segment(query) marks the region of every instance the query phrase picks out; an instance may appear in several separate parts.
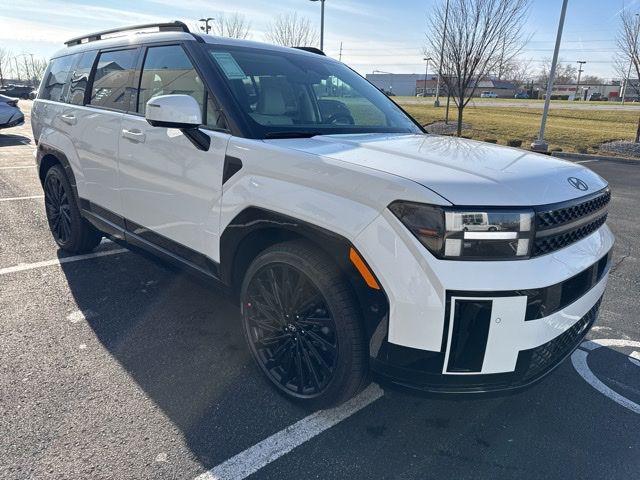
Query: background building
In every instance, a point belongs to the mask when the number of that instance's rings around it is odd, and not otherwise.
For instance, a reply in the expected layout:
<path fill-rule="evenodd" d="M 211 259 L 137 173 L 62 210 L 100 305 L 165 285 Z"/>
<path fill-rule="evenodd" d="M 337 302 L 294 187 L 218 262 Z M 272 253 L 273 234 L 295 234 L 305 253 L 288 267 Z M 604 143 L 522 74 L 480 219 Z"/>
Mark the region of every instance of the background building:
<path fill-rule="evenodd" d="M 382 73 L 372 73 L 370 74 L 366 74 L 366 79 L 378 88 L 386 92 L 390 92 L 396 95 L 405 96 L 416 96 L 416 82 L 421 79 L 424 83 L 425 74 L 404 74 Z"/>

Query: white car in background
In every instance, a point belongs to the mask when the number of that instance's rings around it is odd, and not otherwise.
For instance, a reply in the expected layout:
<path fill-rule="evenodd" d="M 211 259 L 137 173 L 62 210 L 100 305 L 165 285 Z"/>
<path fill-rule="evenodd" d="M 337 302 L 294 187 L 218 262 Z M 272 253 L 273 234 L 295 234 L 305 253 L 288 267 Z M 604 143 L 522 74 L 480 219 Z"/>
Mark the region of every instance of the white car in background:
<path fill-rule="evenodd" d="M 480 97 L 483 98 L 498 98 L 498 96 L 495 92 L 485 91 L 481 93 Z"/>
<path fill-rule="evenodd" d="M 15 127 L 24 123 L 24 116 L 19 107 L 18 106 L 18 99 L 6 96 L 0 94 L 0 129 Z"/>

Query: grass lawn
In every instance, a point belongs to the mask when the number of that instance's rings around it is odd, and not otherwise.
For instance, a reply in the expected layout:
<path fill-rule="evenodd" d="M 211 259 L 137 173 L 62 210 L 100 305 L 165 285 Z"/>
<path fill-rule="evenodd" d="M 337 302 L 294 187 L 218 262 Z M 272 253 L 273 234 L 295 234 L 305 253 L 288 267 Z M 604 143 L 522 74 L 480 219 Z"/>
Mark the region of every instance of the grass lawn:
<path fill-rule="evenodd" d="M 602 143 L 613 140 L 634 140 L 640 112 L 630 111 L 584 110 L 553 109 L 552 103 L 547 122 L 545 137 L 551 148 L 560 148 L 564 151 L 584 151 L 592 152 Z M 465 109 L 464 122 L 470 124 L 472 128 L 463 131 L 463 135 L 479 140 L 496 139 L 503 145 L 510 139 L 521 139 L 525 148 L 536 138 L 539 129 L 542 111 L 537 109 L 512 107 L 492 107 L 474 106 L 470 105 Z M 444 120 L 445 108 L 436 108 L 429 104 L 421 105 L 404 105 L 400 97 L 397 102 L 422 125 Z M 450 122 L 456 123 L 457 111 L 453 105 L 450 111 Z"/>

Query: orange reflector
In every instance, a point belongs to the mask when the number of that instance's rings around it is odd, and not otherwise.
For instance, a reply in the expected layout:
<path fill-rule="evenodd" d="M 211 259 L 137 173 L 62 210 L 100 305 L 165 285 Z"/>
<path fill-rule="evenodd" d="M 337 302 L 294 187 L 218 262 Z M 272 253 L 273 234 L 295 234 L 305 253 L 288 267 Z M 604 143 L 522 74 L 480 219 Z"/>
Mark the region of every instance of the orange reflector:
<path fill-rule="evenodd" d="M 374 276 L 364 261 L 355 249 L 351 246 L 349 254 L 349 258 L 369 287 L 373 289 L 380 290 L 380 287 Z"/>

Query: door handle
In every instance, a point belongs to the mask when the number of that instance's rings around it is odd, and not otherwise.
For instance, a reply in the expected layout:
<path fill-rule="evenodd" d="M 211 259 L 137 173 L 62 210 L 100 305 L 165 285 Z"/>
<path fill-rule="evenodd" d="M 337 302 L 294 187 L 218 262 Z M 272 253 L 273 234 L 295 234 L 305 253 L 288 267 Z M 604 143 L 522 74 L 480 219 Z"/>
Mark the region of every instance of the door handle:
<path fill-rule="evenodd" d="M 74 125 L 77 123 L 77 119 L 76 116 L 67 114 L 62 114 L 61 116 L 60 114 L 60 119 L 64 122 L 70 125 Z"/>
<path fill-rule="evenodd" d="M 138 130 L 133 130 L 123 129 L 122 132 L 122 136 L 134 142 L 139 143 L 144 143 L 146 138 L 146 136 L 142 131 Z"/>

